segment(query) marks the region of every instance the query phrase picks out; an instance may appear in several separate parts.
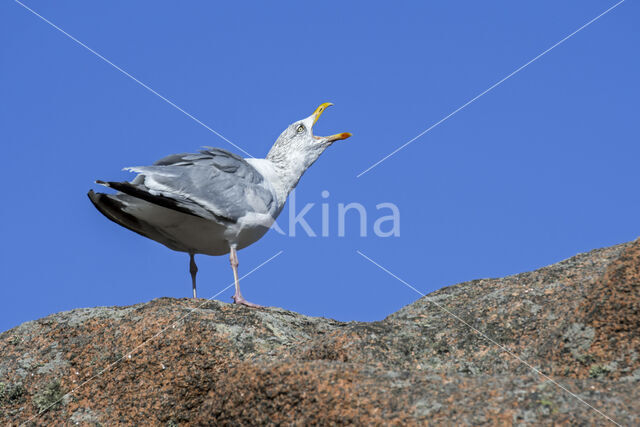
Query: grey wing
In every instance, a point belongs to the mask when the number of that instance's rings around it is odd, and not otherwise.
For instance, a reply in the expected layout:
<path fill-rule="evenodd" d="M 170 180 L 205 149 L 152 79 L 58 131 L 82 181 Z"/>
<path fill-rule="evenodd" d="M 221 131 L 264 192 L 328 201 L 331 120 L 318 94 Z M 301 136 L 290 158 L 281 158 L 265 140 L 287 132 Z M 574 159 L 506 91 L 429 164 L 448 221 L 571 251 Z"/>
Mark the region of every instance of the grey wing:
<path fill-rule="evenodd" d="M 132 183 L 139 187 L 143 187 L 154 196 L 193 203 L 219 218 L 233 222 L 250 213 L 271 214 L 276 203 L 275 197 L 264 177 L 244 159 L 225 150 L 212 148 L 196 153 L 177 154 L 165 157 L 151 166 L 126 168 L 139 174 Z"/>

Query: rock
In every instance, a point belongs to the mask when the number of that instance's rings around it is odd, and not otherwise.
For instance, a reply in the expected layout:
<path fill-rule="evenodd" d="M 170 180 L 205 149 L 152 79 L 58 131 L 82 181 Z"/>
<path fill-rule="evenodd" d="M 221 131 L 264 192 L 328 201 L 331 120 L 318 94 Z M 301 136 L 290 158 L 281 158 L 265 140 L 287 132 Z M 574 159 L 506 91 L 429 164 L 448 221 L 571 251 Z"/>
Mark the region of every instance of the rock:
<path fill-rule="evenodd" d="M 343 322 L 306 316 L 276 308 L 252 309 L 214 301 L 162 298 L 128 307 L 80 308 L 32 321 L 0 334 L 0 422 L 10 425 L 75 424 L 88 425 L 111 424 L 411 424 L 427 422 L 453 424 L 602 424 L 610 420 L 627 425 L 640 425 L 640 240 L 586 253 L 535 271 L 498 279 L 482 279 L 440 289 L 378 322 Z"/>

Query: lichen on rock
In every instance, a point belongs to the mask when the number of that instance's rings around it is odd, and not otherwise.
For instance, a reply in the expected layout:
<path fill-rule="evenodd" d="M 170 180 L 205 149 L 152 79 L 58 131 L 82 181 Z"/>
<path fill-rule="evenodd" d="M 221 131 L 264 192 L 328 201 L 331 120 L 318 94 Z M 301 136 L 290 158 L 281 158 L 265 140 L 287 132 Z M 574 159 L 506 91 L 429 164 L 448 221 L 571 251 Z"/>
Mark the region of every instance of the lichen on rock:
<path fill-rule="evenodd" d="M 601 424 L 607 419 L 547 379 L 552 379 L 620 424 L 640 425 L 640 397 L 640 242 L 635 241 L 578 255 L 542 269 L 503 278 L 477 280 L 440 289 L 378 322 L 340 322 L 330 319 L 310 317 L 277 308 L 252 309 L 214 301 L 162 298 L 128 307 L 105 307 L 77 309 L 26 323 L 0 334 L 0 423 L 12 426 L 30 420 L 36 424 L 170 424 L 413 424 L 429 422 L 451 424 Z"/>

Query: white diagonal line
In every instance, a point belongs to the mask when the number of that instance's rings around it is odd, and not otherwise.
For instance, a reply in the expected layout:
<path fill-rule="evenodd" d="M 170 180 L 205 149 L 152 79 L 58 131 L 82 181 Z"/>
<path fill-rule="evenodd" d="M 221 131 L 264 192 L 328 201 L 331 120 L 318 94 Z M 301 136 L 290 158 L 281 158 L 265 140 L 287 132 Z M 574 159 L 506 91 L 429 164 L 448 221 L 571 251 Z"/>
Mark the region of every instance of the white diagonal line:
<path fill-rule="evenodd" d="M 576 30 L 553 45 L 511 73 L 452 112 L 413 138 L 397 148 L 393 151 L 357 175 L 357 179 L 371 170 L 430 131 L 456 114 L 460 111 L 498 86 L 521 71 L 528 66 L 590 25 L 623 3 L 626 0 L 621 0 Z"/>
<path fill-rule="evenodd" d="M 18 0 L 13 0 L 18 4 L 72 40 L 110 65 L 117 70 L 137 83 L 141 86 L 160 98 L 170 105 L 190 118 L 234 147 L 250 157 L 254 157 L 252 155 L 242 148 L 234 143 L 218 132 L 210 127 L 194 116 L 141 81 L 126 71 L 103 56 L 82 42 L 59 27 Z"/>
<path fill-rule="evenodd" d="M 157 333 L 129 351 L 115 361 L 108 365 L 96 374 L 95 374 L 80 384 L 60 398 L 21 424 L 24 425 L 36 418 L 69 396 L 88 383 L 107 372 L 126 357 L 130 357 L 133 353 L 165 332 L 170 328 L 174 328 L 183 320 L 190 316 L 193 312 L 206 304 L 211 300 L 224 292 L 236 283 L 232 283 L 211 297 L 206 299 L 205 302 L 193 308 L 186 314 L 161 330 Z M 238 279 L 241 280 L 247 277 L 277 257 L 285 251 L 281 250 L 280 251 Z"/>
<path fill-rule="evenodd" d="M 514 358 L 537 374 L 544 378 L 569 394 L 617 426 L 620 426 L 620 424 L 584 400 L 561 384 L 528 363 L 508 349 L 472 326 L 467 322 L 443 306 L 432 299 L 427 298 L 427 301 L 433 304 L 446 313 L 451 316 L 500 349 Z M 404 280 L 393 273 L 389 270 L 361 252 L 360 250 L 356 250 L 357 253 L 370 262 L 423 297 L 427 296 L 426 295 Z"/>

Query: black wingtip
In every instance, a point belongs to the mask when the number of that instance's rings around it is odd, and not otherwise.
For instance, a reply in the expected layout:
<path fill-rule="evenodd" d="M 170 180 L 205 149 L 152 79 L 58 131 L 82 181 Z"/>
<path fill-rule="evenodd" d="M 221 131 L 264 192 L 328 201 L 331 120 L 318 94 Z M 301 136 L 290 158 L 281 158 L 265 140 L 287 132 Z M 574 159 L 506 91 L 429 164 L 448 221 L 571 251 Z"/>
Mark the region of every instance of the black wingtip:
<path fill-rule="evenodd" d="M 93 189 L 90 189 L 87 194 L 88 197 L 92 203 L 96 204 L 98 200 L 99 196 L 98 194 L 93 191 Z"/>

